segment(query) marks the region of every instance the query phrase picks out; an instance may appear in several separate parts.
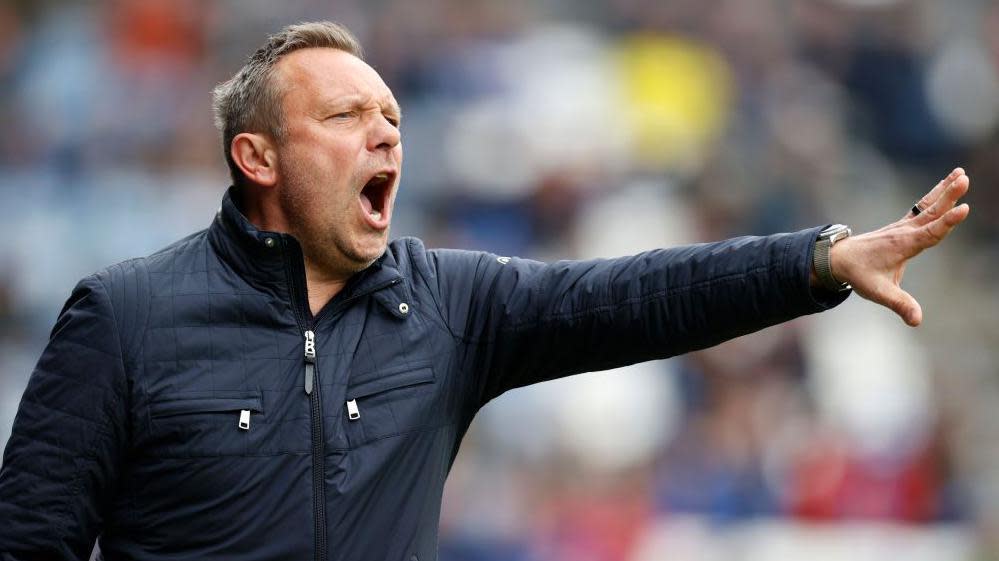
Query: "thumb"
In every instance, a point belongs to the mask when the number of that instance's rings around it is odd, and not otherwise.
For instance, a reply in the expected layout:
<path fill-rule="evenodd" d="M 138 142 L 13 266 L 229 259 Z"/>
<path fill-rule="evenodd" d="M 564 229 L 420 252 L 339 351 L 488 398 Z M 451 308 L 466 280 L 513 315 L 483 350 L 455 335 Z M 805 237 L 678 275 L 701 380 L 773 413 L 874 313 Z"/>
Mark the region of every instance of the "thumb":
<path fill-rule="evenodd" d="M 922 312 L 921 307 L 914 297 L 902 289 L 896 286 L 892 287 L 885 296 L 885 299 L 882 303 L 901 317 L 906 324 L 914 327 L 919 325 L 922 320 Z"/>

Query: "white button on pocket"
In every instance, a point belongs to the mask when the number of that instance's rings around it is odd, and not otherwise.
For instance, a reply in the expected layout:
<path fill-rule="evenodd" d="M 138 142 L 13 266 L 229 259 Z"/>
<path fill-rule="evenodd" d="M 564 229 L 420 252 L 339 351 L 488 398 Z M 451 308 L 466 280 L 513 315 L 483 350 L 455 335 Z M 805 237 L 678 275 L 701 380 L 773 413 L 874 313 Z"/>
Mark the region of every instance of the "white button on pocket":
<path fill-rule="evenodd" d="M 407 303 L 403 302 L 404 303 L 400 303 L 398 308 L 400 313 L 404 314 L 408 314 L 408 313 L 410 309 L 409 305 Z"/>

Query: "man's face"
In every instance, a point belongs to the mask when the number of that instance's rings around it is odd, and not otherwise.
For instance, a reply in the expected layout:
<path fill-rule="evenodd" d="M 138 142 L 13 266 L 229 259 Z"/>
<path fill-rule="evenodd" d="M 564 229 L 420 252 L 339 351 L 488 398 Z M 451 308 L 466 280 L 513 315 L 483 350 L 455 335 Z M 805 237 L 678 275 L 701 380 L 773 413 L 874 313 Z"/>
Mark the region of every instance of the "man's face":
<path fill-rule="evenodd" d="M 288 221 L 290 231 L 300 242 L 307 258 L 327 273 L 350 274 L 365 268 L 383 254 L 387 243 L 390 220 L 403 158 L 399 125 L 401 116 L 394 96 L 373 68 L 349 53 L 328 48 L 309 48 L 290 53 L 278 62 L 274 79 L 283 93 L 282 102 L 284 136 L 278 144 L 277 181 L 282 209 Z"/>

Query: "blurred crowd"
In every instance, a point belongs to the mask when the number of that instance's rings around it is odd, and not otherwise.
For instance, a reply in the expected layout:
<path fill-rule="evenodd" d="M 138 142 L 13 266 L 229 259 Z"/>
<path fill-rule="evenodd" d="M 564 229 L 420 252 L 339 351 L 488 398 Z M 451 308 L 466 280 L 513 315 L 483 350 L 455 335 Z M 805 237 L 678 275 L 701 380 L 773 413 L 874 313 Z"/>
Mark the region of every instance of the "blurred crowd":
<path fill-rule="evenodd" d="M 999 5 L 987 0 L 503 0 L 208 0 L 6 0 L 0 7 L 0 200 L 5 251 L 0 252 L 0 446 L 7 440 L 20 395 L 64 299 L 78 279 L 110 263 L 151 252 L 210 223 L 228 179 L 210 109 L 210 90 L 234 73 L 267 34 L 296 21 L 333 18 L 350 26 L 403 107 L 406 162 L 393 234 L 421 236 L 429 245 L 471 248 L 544 260 L 612 256 L 667 245 L 792 230 L 838 221 L 863 231 L 893 221 L 956 164 L 972 177 L 971 218 L 942 249 L 915 260 L 905 285 L 923 304 L 926 325 L 916 330 L 856 297 L 822 317 L 802 319 L 684 357 L 542 384 L 508 394 L 484 408 L 465 441 L 447 488 L 440 546 L 442 561 L 639 561 L 661 559 L 999 559 L 999 421 L 991 413 L 999 408 L 999 299 L 992 289 L 999 242 Z"/>

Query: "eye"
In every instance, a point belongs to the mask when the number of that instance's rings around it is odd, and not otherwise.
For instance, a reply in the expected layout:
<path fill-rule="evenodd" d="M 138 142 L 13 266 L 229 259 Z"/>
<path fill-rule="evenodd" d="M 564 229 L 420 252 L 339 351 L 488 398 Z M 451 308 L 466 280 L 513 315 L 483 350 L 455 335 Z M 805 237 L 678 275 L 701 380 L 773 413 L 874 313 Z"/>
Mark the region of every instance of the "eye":
<path fill-rule="evenodd" d="M 394 117 L 388 117 L 387 115 L 386 119 L 393 127 L 398 128 L 399 128 L 401 123 L 399 119 Z"/>
<path fill-rule="evenodd" d="M 333 114 L 328 118 L 339 120 L 345 120 L 350 119 L 356 116 L 356 112 L 352 111 L 342 112 Z"/>

